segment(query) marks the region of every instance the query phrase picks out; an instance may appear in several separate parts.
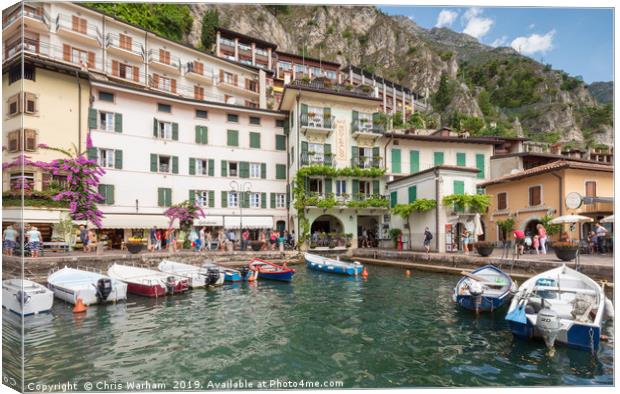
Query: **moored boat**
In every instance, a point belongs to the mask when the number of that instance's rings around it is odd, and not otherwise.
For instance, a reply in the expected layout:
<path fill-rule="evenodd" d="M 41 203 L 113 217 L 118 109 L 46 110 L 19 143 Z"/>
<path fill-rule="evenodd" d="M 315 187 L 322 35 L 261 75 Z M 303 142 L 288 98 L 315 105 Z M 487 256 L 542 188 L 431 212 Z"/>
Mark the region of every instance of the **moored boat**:
<path fill-rule="evenodd" d="M 48 287 L 54 294 L 57 298 L 75 305 L 80 298 L 84 305 L 90 305 L 98 303 L 113 302 L 125 300 L 127 292 L 127 284 L 97 272 L 65 267 L 53 272 L 48 275 Z"/>
<path fill-rule="evenodd" d="M 127 285 L 128 292 L 142 296 L 153 297 L 163 296 L 169 294 L 175 294 L 184 292 L 188 290 L 188 280 L 175 275 L 140 267 L 123 265 L 115 263 L 108 268 L 108 275 L 113 278 L 125 282 Z"/>
<path fill-rule="evenodd" d="M 515 337 L 527 339 L 542 338 L 548 348 L 552 348 L 556 342 L 575 348 L 594 351 L 598 349 L 601 336 L 601 327 L 604 316 L 614 312 L 606 312 L 607 307 L 613 309 L 611 302 L 607 299 L 601 286 L 586 275 L 564 265 L 537 275 L 524 282 L 511 302 L 506 318 L 512 332 Z"/>
<path fill-rule="evenodd" d="M 42 285 L 32 281 L 24 279 L 7 279 L 2 282 L 2 306 L 10 311 L 24 316 L 36 314 L 49 311 L 52 308 L 54 293 Z"/>
<path fill-rule="evenodd" d="M 218 269 L 205 267 L 199 267 L 188 264 L 177 262 L 170 260 L 163 260 L 158 264 L 158 269 L 162 272 L 175 275 L 187 279 L 189 288 L 196 288 L 210 286 L 222 285 L 224 281 L 224 276 Z"/>
<path fill-rule="evenodd" d="M 465 309 L 480 312 L 491 312 L 500 308 L 508 303 L 517 289 L 515 284 L 509 275 L 493 265 L 487 265 L 474 270 L 471 273 L 463 271 L 463 276 L 457 283 L 454 289 L 453 297 L 453 301 Z"/>
<path fill-rule="evenodd" d="M 244 281 L 248 279 L 250 275 L 250 271 L 248 267 L 244 266 L 239 269 L 235 269 L 221 266 L 216 264 L 211 261 L 205 261 L 202 266 L 206 268 L 210 268 L 219 269 L 224 276 L 224 280 L 227 282 L 237 282 Z"/>
<path fill-rule="evenodd" d="M 359 262 L 346 262 L 317 255 L 308 253 L 304 253 L 304 258 L 309 269 L 325 272 L 354 276 L 362 275 L 363 267 Z"/>
<path fill-rule="evenodd" d="M 275 280 L 282 281 L 291 281 L 296 270 L 286 267 L 285 265 L 278 265 L 274 263 L 264 260 L 258 258 L 254 258 L 249 264 L 248 267 L 258 278 Z"/>

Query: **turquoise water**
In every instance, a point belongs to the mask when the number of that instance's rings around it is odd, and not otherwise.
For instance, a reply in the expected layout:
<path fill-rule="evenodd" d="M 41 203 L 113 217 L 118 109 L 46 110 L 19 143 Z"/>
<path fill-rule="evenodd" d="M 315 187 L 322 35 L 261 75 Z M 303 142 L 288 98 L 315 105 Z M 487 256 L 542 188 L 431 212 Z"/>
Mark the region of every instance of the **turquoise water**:
<path fill-rule="evenodd" d="M 414 271 L 412 277 L 406 277 L 400 269 L 369 267 L 369 278 L 365 281 L 307 271 L 299 265 L 293 283 L 260 281 L 255 284 L 236 284 L 213 290 L 196 290 L 185 295 L 156 300 L 130 296 L 128 302 L 101 307 L 90 307 L 85 315 L 74 316 L 69 305 L 56 299 L 52 313 L 25 319 L 25 384 L 51 384 L 68 381 L 77 383 L 80 391 L 84 382 L 116 382 L 145 381 L 165 384 L 165 389 L 211 388 L 214 383 L 240 380 L 250 382 L 277 379 L 281 381 L 341 381 L 345 388 L 576 385 L 613 385 L 613 344 L 605 341 L 597 357 L 587 352 L 559 347 L 551 358 L 541 343 L 514 340 L 503 319 L 504 312 L 477 316 L 454 307 L 450 295 L 458 277 Z M 16 329 L 20 317 L 3 311 L 4 352 L 3 360 L 8 372 L 15 372 L 18 366 L 14 353 L 7 351 L 6 345 L 19 345 Z M 605 326 L 606 335 L 613 336 L 612 324 Z"/>

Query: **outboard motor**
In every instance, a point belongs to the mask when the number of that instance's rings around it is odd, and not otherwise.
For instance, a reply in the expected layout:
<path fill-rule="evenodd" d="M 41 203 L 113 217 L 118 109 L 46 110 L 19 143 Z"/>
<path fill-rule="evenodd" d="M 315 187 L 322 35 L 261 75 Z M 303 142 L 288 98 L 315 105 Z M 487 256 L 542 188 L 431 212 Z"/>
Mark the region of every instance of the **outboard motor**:
<path fill-rule="evenodd" d="M 245 266 L 244 266 L 240 268 L 239 269 L 239 270 L 242 280 L 246 279 L 250 270 L 249 271 L 249 267 Z"/>
<path fill-rule="evenodd" d="M 27 293 L 20 290 L 19 289 L 15 295 L 20 305 L 22 306 L 26 304 L 30 301 L 31 297 L 31 296 L 27 294 Z"/>
<path fill-rule="evenodd" d="M 208 286 L 215 286 L 217 283 L 220 277 L 220 271 L 217 269 L 213 268 L 209 268 L 205 277 L 205 285 Z"/>
<path fill-rule="evenodd" d="M 470 281 L 470 283 L 468 286 L 468 290 L 471 296 L 472 296 L 472 300 L 475 307 L 476 312 L 478 312 L 478 310 L 482 302 L 482 295 L 484 292 L 484 290 L 481 284 L 477 281 Z"/>
<path fill-rule="evenodd" d="M 177 283 L 177 282 L 175 278 L 176 277 L 170 276 L 166 278 L 166 293 L 169 294 L 173 294 Z"/>
<path fill-rule="evenodd" d="M 559 332 L 561 328 L 561 324 L 560 319 L 557 313 L 551 309 L 543 305 L 543 308 L 538 312 L 537 317 L 536 324 L 536 328 L 540 333 L 544 340 L 547 348 L 552 349 L 557 338 Z"/>
<path fill-rule="evenodd" d="M 98 302 L 101 303 L 107 300 L 108 296 L 111 294 L 112 290 L 112 282 L 110 278 L 101 278 L 97 281 L 96 290 L 96 294 Z"/>

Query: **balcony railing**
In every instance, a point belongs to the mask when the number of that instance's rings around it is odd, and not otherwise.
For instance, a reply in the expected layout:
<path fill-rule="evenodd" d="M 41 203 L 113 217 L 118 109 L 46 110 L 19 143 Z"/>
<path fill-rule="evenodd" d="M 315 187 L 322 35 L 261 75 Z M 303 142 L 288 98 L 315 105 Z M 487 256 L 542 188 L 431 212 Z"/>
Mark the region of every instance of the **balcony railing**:
<path fill-rule="evenodd" d="M 107 38 L 107 44 L 109 48 L 112 48 L 128 53 L 133 56 L 143 58 L 144 48 L 142 44 L 132 39 L 131 41 L 131 45 L 121 44 L 120 37 L 119 35 L 115 35 L 109 34 Z"/>
<path fill-rule="evenodd" d="M 23 45 L 19 36 L 16 40 L 9 42 L 5 45 L 5 57 L 3 61 L 5 62 L 23 53 L 38 56 L 44 57 L 72 64 L 83 69 L 87 69 L 103 71 L 103 65 L 100 57 L 95 51 L 95 60 L 89 63 L 87 58 L 85 59 L 74 57 L 72 52 L 69 51 L 68 58 L 62 47 L 55 46 L 43 41 L 24 38 Z"/>
<path fill-rule="evenodd" d="M 351 167 L 368 168 L 380 168 L 382 165 L 382 158 L 380 157 L 369 157 L 359 156 L 361 157 L 353 158 L 351 161 Z"/>
<path fill-rule="evenodd" d="M 143 71 L 143 67 L 139 68 L 137 73 L 133 71 L 133 67 L 131 72 L 127 72 L 127 70 L 123 71 L 119 68 L 118 72 L 113 68 L 112 61 L 110 61 L 107 63 L 105 73 L 113 77 L 118 78 L 135 83 L 145 84 L 147 80 L 146 75 Z"/>
<path fill-rule="evenodd" d="M 313 113 L 309 112 L 301 115 L 301 124 L 303 127 L 323 129 L 327 129 L 332 130 L 335 125 L 335 117 L 331 116 L 325 117 L 323 113 Z"/>
<path fill-rule="evenodd" d="M 56 30 L 59 34 L 69 34 L 72 38 L 91 45 L 102 45 L 100 29 L 95 25 L 87 22 L 85 29 L 81 29 L 81 26 L 78 22 L 78 25 L 75 24 L 72 16 L 62 14 L 58 14 L 55 20 Z"/>
<path fill-rule="evenodd" d="M 305 152 L 301 154 L 301 165 L 320 165 L 333 166 L 333 156 L 330 154 L 319 154 Z"/>
<path fill-rule="evenodd" d="M 234 48 L 235 44 L 235 41 L 233 40 L 228 39 L 224 38 L 220 38 L 220 45 L 224 45 L 229 46 Z"/>
<path fill-rule="evenodd" d="M 385 133 L 385 128 L 381 125 L 377 124 L 373 124 L 372 120 L 364 120 L 360 119 L 352 122 L 351 127 L 352 133 L 361 133 L 376 134 L 380 135 Z"/>
<path fill-rule="evenodd" d="M 22 13 L 22 7 L 18 7 L 12 12 L 4 17 L 3 16 L 2 25 L 3 29 L 4 29 L 23 16 L 29 18 L 39 21 L 48 25 L 49 17 L 47 14 L 41 7 L 33 8 L 25 6 Z"/>
<path fill-rule="evenodd" d="M 226 77 L 222 78 L 224 79 L 219 79 L 218 86 L 225 88 L 233 89 L 237 91 L 246 92 L 257 94 L 258 92 L 258 81 L 252 80 L 250 84 L 246 84 L 246 79 L 242 78 L 238 78 L 236 82 L 234 78 Z"/>
<path fill-rule="evenodd" d="M 307 206 L 314 207 L 321 206 L 320 201 L 333 199 L 338 207 L 348 206 L 358 208 L 387 208 L 389 205 L 389 200 L 387 196 L 378 194 L 367 193 L 357 193 L 354 195 L 343 193 L 338 195 L 333 193 L 322 193 L 307 191 L 307 197 L 306 202 Z"/>

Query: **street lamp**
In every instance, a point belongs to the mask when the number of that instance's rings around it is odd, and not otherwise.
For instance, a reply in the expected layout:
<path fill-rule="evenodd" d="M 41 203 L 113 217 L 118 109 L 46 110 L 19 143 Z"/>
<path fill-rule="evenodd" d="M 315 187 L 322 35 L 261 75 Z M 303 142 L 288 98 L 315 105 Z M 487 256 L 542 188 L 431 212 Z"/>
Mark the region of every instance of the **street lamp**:
<path fill-rule="evenodd" d="M 239 184 L 238 182 L 234 180 L 230 182 L 230 186 L 232 191 L 237 193 L 238 197 L 238 202 L 240 213 L 240 234 L 243 228 L 242 221 L 242 196 L 243 192 L 250 192 L 252 185 L 250 182 L 244 182 L 243 184 Z"/>

